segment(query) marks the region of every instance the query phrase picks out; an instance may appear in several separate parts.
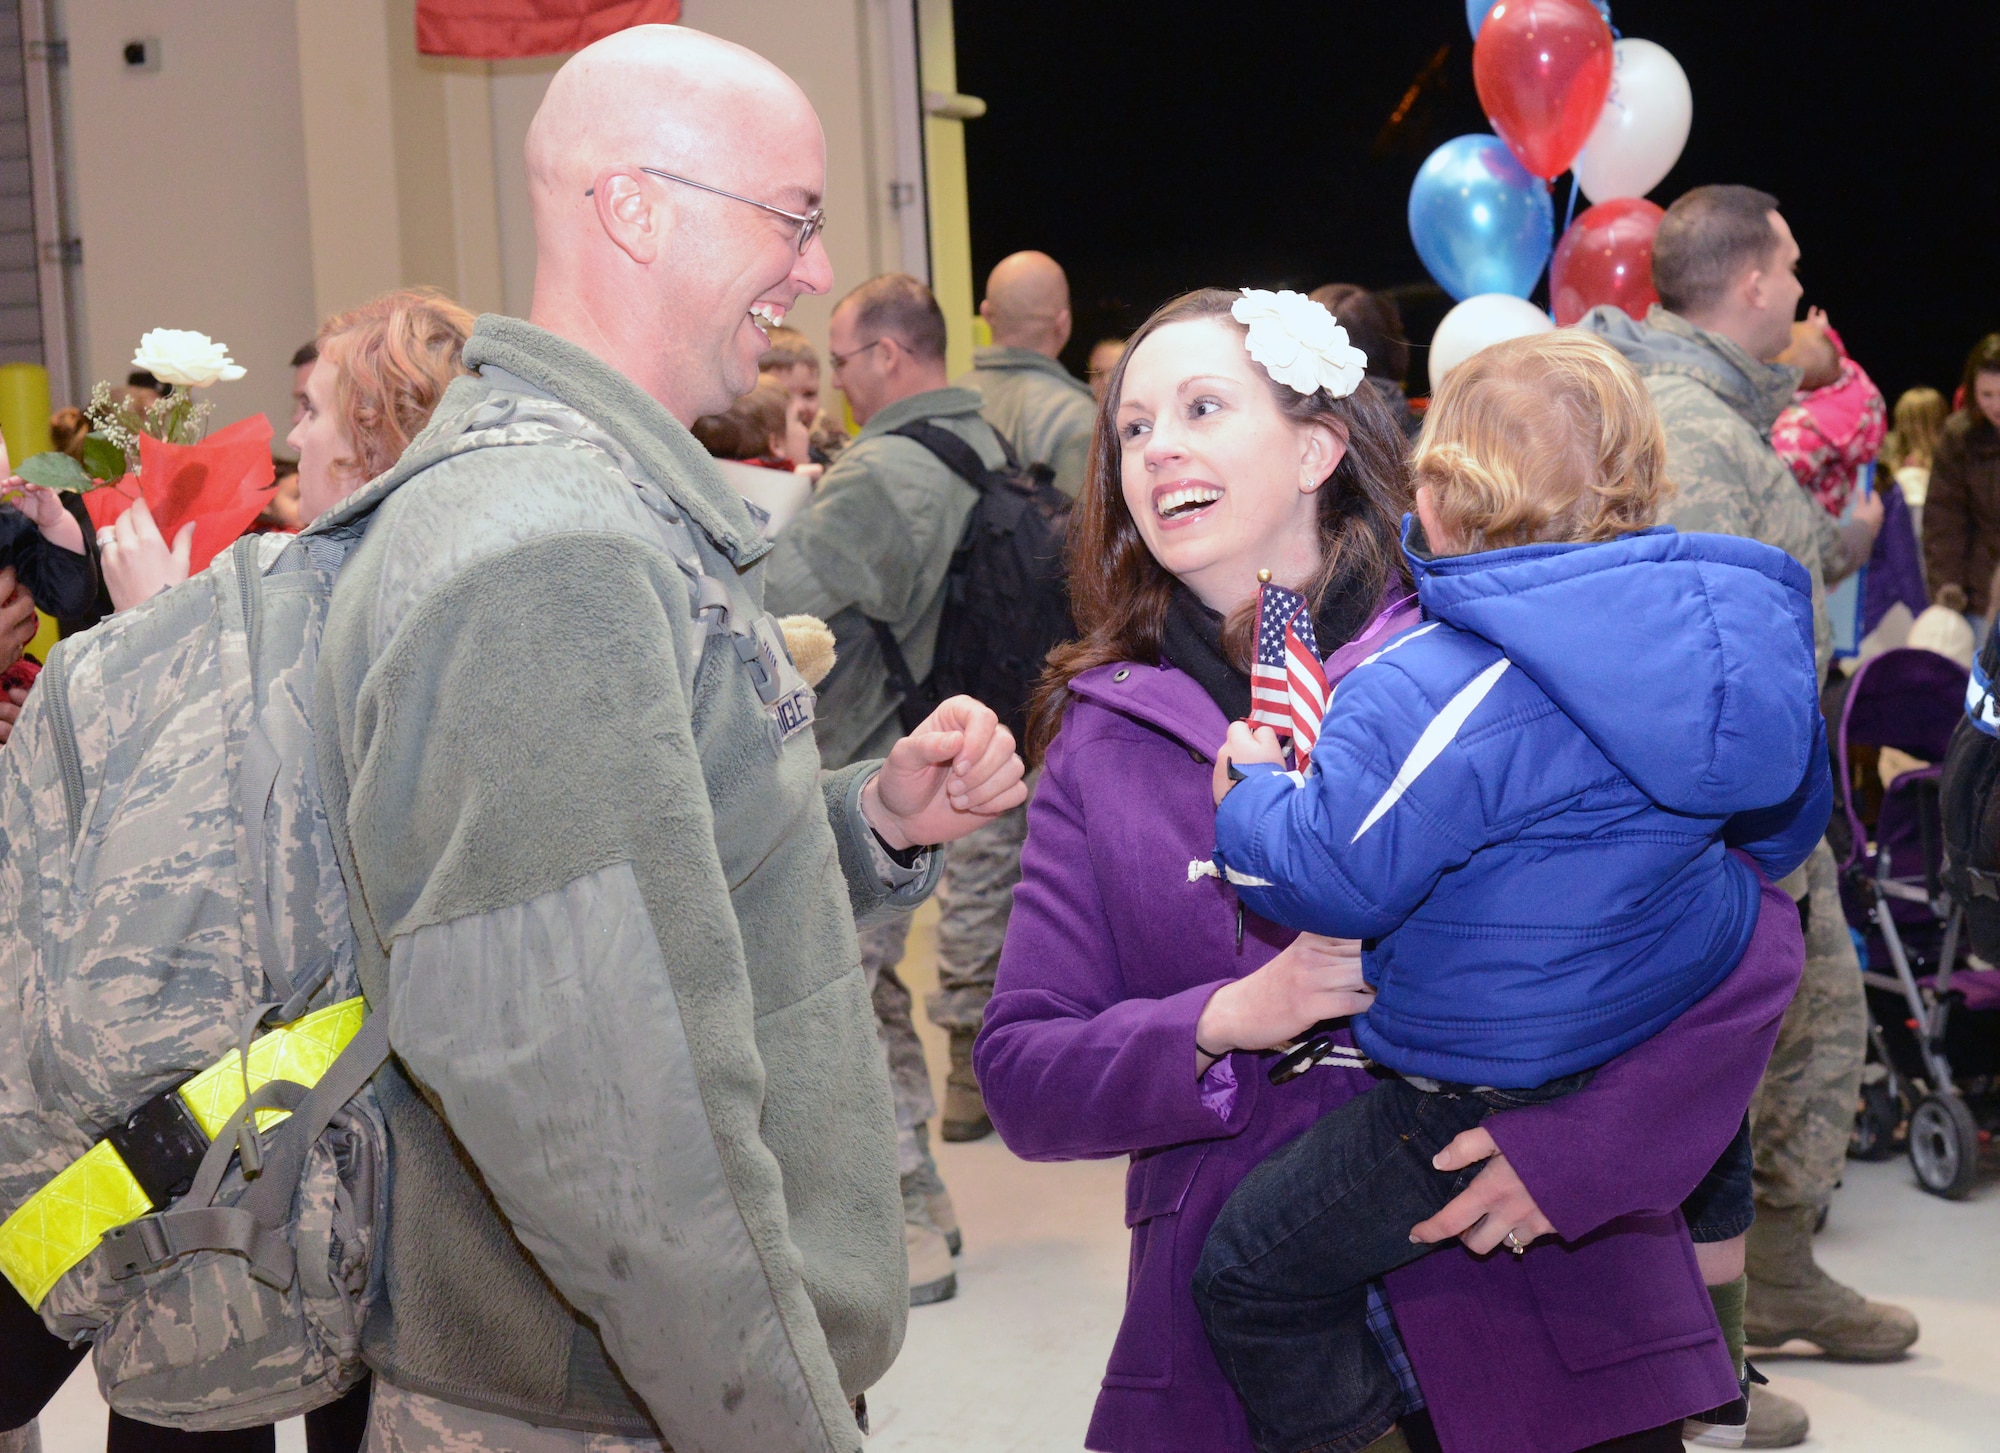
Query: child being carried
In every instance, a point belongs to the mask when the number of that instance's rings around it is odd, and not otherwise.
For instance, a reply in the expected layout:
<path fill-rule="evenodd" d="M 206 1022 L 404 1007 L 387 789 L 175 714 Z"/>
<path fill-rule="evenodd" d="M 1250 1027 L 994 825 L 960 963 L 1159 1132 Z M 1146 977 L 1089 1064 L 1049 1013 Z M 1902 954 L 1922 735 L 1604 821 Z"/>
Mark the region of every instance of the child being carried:
<path fill-rule="evenodd" d="M 1624 359 L 1595 337 L 1566 330 L 1493 346 L 1453 371 L 1433 401 L 1413 459 L 1421 534 L 1406 522 L 1404 543 L 1426 618 L 1340 681 L 1305 772 L 1289 771 L 1272 732 L 1236 723 L 1218 757 L 1217 861 L 1249 910 L 1301 931 L 1369 942 L 1362 969 L 1377 998 L 1353 1024 L 1355 1042 L 1391 1076 L 1332 1112 L 1243 1180 L 1213 1227 L 1197 1274 L 1195 1296 L 1221 1365 L 1244 1401 L 1258 1449 L 1357 1448 L 1387 1431 L 1401 1407 L 1396 1381 L 1366 1325 L 1367 1283 L 1427 1252 L 1409 1233 L 1463 1190 L 1476 1169 L 1437 1171 L 1432 1157 L 1494 1111 L 1572 1093 L 1609 1060 L 1651 1037 L 1727 978 L 1748 947 L 1760 908 L 1759 872 L 1775 881 L 1803 863 L 1823 833 L 1831 802 L 1807 573 L 1782 552 L 1754 541 L 1653 526 L 1667 483 L 1663 431 L 1643 383 Z M 1748 1158 L 1735 1146 L 1717 1169 L 1736 1234 L 1749 1223 Z"/>

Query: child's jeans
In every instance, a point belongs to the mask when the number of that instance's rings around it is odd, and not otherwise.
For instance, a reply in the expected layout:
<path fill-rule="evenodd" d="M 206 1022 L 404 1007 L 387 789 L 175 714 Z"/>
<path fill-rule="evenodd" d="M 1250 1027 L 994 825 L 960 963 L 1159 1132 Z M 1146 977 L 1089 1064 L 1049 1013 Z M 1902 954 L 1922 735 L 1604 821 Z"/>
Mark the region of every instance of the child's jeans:
<path fill-rule="evenodd" d="M 1412 1227 L 1438 1212 L 1476 1177 L 1484 1162 L 1450 1173 L 1434 1170 L 1431 1159 L 1458 1135 L 1496 1111 L 1551 1100 L 1578 1090 L 1591 1078 L 1589 1071 L 1525 1091 L 1440 1085 L 1435 1090 L 1392 1078 L 1330 1112 L 1292 1143 L 1271 1155 L 1238 1185 L 1210 1232 L 1196 1273 L 1194 1296 L 1219 1364 L 1245 1405 L 1253 1440 L 1261 1453 L 1354 1453 L 1387 1432 L 1403 1408 L 1399 1385 L 1366 1321 L 1367 1284 L 1431 1250 L 1408 1239 Z"/>
<path fill-rule="evenodd" d="M 1734 1139 L 1681 1208 L 1693 1243 L 1709 1243 L 1729 1240 L 1746 1232 L 1754 1219 L 1753 1164 L 1749 1122 L 1746 1115 Z"/>

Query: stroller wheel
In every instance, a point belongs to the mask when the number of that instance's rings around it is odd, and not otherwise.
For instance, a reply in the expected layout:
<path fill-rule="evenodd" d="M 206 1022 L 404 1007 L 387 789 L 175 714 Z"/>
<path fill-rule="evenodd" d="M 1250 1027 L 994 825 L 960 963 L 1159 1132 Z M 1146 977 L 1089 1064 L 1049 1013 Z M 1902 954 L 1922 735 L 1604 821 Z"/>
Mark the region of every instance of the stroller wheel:
<path fill-rule="evenodd" d="M 1961 1199 L 1970 1193 L 1978 1172 L 1979 1148 L 1978 1127 L 1968 1108 L 1954 1095 L 1931 1095 L 1920 1101 L 1911 1117 L 1909 1133 L 1909 1155 L 1918 1180 L 1927 1191 L 1948 1199 Z"/>
<path fill-rule="evenodd" d="M 1860 1106 L 1851 1135 L 1848 1155 L 1854 1159 L 1870 1162 L 1892 1160 L 1902 1148 L 1898 1133 L 1903 1129 L 1904 1107 L 1886 1080 L 1862 1085 Z"/>

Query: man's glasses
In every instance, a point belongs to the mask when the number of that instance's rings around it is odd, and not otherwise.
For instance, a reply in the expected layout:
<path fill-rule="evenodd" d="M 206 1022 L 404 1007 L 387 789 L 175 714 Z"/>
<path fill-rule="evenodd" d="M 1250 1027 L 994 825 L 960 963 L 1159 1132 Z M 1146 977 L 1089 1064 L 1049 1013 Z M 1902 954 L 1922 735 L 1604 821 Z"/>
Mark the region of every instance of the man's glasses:
<path fill-rule="evenodd" d="M 833 352 L 829 347 L 829 359 L 832 372 L 837 375 L 850 363 L 855 359 L 880 345 L 884 340 L 879 338 L 843 354 Z"/>
<path fill-rule="evenodd" d="M 825 225 L 825 208 L 819 207 L 806 214 L 800 214 L 701 182 L 648 166 L 640 166 L 641 171 L 658 178 L 679 183 L 752 206 L 782 217 L 798 226 L 796 245 L 799 254 L 803 255 Z M 586 190 L 586 196 L 592 195 L 594 187 Z"/>

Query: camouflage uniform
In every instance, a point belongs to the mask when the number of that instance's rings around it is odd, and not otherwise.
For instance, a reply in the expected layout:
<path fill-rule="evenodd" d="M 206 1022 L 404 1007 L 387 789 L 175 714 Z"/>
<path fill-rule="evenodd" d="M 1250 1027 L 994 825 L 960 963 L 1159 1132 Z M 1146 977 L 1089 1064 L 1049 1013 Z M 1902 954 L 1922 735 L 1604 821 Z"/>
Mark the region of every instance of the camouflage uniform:
<path fill-rule="evenodd" d="M 1023 465 L 1048 465 L 1058 487 L 1073 499 L 1080 493 L 1086 474 L 1097 412 L 1092 392 L 1056 360 L 1027 348 L 991 346 L 975 349 L 973 370 L 954 382 L 955 386 L 976 391 L 984 401 L 980 412 L 1008 442 Z"/>
<path fill-rule="evenodd" d="M 907 1185 L 911 1176 L 933 1179 L 938 1175 L 922 1131 L 937 1110 L 924 1052 L 912 1020 L 912 995 L 899 976 L 898 967 L 905 953 L 911 918 L 906 913 L 863 927 L 859 932 L 863 964 L 873 999 L 879 1039 L 889 1070 L 896 1117 L 899 1170 Z"/>
<path fill-rule="evenodd" d="M 956 1283 L 951 1261 L 961 1245 L 958 1217 L 930 1149 L 928 1124 L 938 1113 L 925 1055 L 912 1020 L 912 995 L 897 971 L 906 949 L 911 916 L 903 914 L 859 928 L 863 964 L 872 996 L 878 1036 L 888 1068 L 895 1114 L 898 1166 L 905 1221 L 905 1236 L 913 1307 L 955 1296 Z"/>
<path fill-rule="evenodd" d="M 1012 905 L 1013 891 L 1021 876 L 1020 858 L 1027 831 L 1027 808 L 1024 802 L 949 848 L 939 890 L 938 963 L 939 989 L 927 997 L 926 1014 L 950 1036 L 950 1060 L 940 1132 L 946 1141 L 978 1140 L 991 1132 L 992 1126 L 978 1083 L 972 1053 L 991 997 Z M 1032 798 L 1033 778 L 1027 784 Z"/>
<path fill-rule="evenodd" d="M 1812 581 L 1818 663 L 1822 679 L 1831 660 L 1832 638 L 1824 603 L 1824 579 L 1848 568 L 1838 527 L 1809 497 L 1770 445 L 1770 430 L 1795 393 L 1800 371 L 1784 365 L 1760 363 L 1739 346 L 1656 306 L 1642 326 L 1615 308 L 1598 308 L 1582 322 L 1624 353 L 1644 378 L 1665 426 L 1673 494 L 1662 520 L 1682 529 L 1752 537 L 1786 551 L 1806 569 Z M 1867 1039 L 1859 961 L 1845 927 L 1831 850 L 1823 841 L 1803 870 L 1784 885 L 1810 901 L 1810 932 L 1802 984 L 1784 1022 L 1752 1115 L 1757 1200 L 1762 1206 L 1785 1208 L 1825 1205 L 1841 1172 Z"/>
<path fill-rule="evenodd" d="M 370 1407 L 366 1445 L 367 1453 L 668 1453 L 656 1439 L 545 1427 L 404 1390 L 377 1379 Z"/>
<path fill-rule="evenodd" d="M 923 446 L 892 431 L 921 420 L 958 434 L 994 469 L 1004 464 L 1005 451 L 993 427 L 980 416 L 981 397 L 963 388 L 932 389 L 895 402 L 876 413 L 826 474 L 813 500 L 781 531 L 770 557 L 766 603 L 776 612 L 813 614 L 827 621 L 836 635 L 838 661 L 820 686 L 814 729 L 824 762 L 838 764 L 887 752 L 901 734 L 899 701 L 868 620 L 887 621 L 916 679 L 929 676 L 952 560 L 978 494 Z M 874 996 L 878 1033 L 891 1068 L 906 1211 L 913 1191 L 934 1198 L 944 1191 L 927 1148 L 925 1128 L 937 1105 L 911 1017 L 911 994 L 896 973 L 908 931 L 907 917 L 861 930 L 864 962 Z"/>
<path fill-rule="evenodd" d="M 1830 848 L 1823 840 L 1803 869 L 1810 895 L 1806 963 L 1801 985 L 1784 1018 L 1773 1055 L 1751 1108 L 1756 1198 L 1761 1205 L 1777 1208 L 1824 1205 L 1842 1171 L 1852 1128 L 1867 1032 L 1865 999 L 1858 963 L 1840 903 L 1836 865 Z"/>
<path fill-rule="evenodd" d="M 938 932 L 939 989 L 926 997 L 926 1012 L 932 1023 L 948 1031 L 976 1032 L 982 1027 L 985 1005 L 990 1001 L 1012 904 L 1013 891 L 1020 878 L 1020 856 L 1027 830 L 1027 808 L 1025 802 L 949 847 L 937 895 L 940 908 Z"/>

